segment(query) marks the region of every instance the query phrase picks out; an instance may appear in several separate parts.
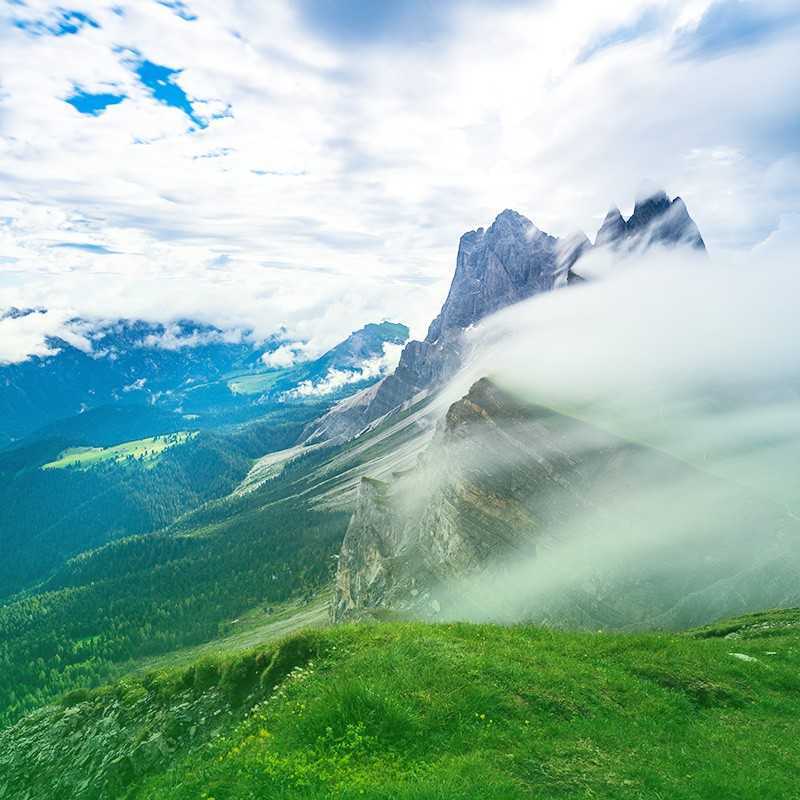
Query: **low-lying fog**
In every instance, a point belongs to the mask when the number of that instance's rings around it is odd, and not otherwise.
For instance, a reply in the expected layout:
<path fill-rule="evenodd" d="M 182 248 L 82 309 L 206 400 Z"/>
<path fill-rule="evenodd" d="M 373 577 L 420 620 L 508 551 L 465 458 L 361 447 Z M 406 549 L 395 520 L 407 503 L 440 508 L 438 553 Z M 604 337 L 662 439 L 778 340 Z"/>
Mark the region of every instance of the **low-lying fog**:
<path fill-rule="evenodd" d="M 449 586 L 450 617 L 517 619 L 528 616 L 547 618 L 568 595 L 632 610 L 621 623 L 682 625 L 761 607 L 800 602 L 800 478 L 800 318 L 798 312 L 800 277 L 794 263 L 729 264 L 679 251 L 650 252 L 621 261 L 599 251 L 580 261 L 580 272 L 591 281 L 537 297 L 496 314 L 468 333 L 475 350 L 468 364 L 447 389 L 449 399 L 461 397 L 476 379 L 485 375 L 516 397 L 549 407 L 646 448 L 629 473 L 598 481 L 602 510 L 576 509 L 567 520 L 538 533 L 535 553 L 517 552 L 496 570 Z M 686 464 L 669 479 L 656 470 L 648 481 L 648 451 L 654 464 L 667 455 Z M 579 438 L 559 445 L 578 454 L 587 445 Z"/>

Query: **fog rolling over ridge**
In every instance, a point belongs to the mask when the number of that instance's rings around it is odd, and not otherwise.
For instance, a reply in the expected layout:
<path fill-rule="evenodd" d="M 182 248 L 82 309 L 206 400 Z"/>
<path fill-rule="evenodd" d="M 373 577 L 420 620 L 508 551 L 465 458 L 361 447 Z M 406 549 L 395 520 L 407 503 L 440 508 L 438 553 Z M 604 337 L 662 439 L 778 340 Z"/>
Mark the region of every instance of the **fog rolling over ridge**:
<path fill-rule="evenodd" d="M 579 262 L 587 283 L 537 296 L 499 312 L 468 331 L 470 358 L 444 392 L 453 404 L 418 469 L 386 486 L 361 487 L 364 495 L 380 494 L 379 502 L 363 500 L 344 545 L 340 570 L 346 574 L 356 539 L 381 526 L 388 531 L 372 550 L 392 556 L 364 558 L 363 542 L 349 572 L 361 575 L 339 592 L 339 616 L 348 616 L 349 593 L 366 592 L 370 599 L 360 605 L 390 606 L 429 618 L 515 620 L 525 619 L 591 627 L 690 626 L 733 613 L 800 603 L 800 510 L 796 501 L 800 453 L 800 364 L 795 303 L 799 279 L 792 262 L 725 264 L 688 251 L 653 249 L 621 260 L 600 249 Z M 381 523 L 369 517 L 380 506 Z"/>
<path fill-rule="evenodd" d="M 796 262 L 734 264 L 698 258 L 679 250 L 655 251 L 620 262 L 611 260 L 605 251 L 592 252 L 581 263 L 583 273 L 598 279 L 567 292 L 546 294 L 500 312 L 469 333 L 475 342 L 473 359 L 450 391 L 454 393 L 484 374 L 516 396 L 559 410 L 626 438 L 655 447 L 702 470 L 740 483 L 797 513 L 797 457 L 800 453 L 800 356 L 796 344 L 799 331 L 795 300 L 800 283 Z"/>

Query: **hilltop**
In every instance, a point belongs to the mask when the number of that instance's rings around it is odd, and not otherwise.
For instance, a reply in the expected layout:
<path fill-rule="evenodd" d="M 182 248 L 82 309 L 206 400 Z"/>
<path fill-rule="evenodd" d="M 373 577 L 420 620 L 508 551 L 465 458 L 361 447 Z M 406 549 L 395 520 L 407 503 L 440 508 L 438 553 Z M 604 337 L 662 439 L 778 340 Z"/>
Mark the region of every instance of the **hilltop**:
<path fill-rule="evenodd" d="M 147 673 L 101 689 L 73 692 L 56 705 L 41 709 L 0 734 L 0 786 L 5 780 L 7 798 L 114 798 L 175 800 L 252 798 L 448 798 L 630 798 L 797 797 L 800 720 L 800 611 L 788 610 L 748 616 L 684 634 L 575 633 L 530 626 L 398 623 L 341 626 L 304 633 L 227 658 L 206 657 L 187 666 Z"/>

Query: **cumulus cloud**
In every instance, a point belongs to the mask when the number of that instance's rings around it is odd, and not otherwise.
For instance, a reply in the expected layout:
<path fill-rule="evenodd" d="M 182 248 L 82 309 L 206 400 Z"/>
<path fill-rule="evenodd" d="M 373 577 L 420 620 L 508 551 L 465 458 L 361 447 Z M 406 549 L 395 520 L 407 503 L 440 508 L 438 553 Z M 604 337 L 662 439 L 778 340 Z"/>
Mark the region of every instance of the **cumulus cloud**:
<path fill-rule="evenodd" d="M 306 380 L 299 383 L 297 387 L 286 393 L 286 398 L 300 398 L 330 395 L 349 385 L 385 376 L 393 371 L 399 362 L 403 346 L 384 342 L 382 355 L 366 361 L 356 368 L 350 369 L 330 369 L 322 379 L 317 381 Z"/>
<path fill-rule="evenodd" d="M 796 26 L 767 25 L 769 34 L 739 41 L 728 15 L 755 4 L 665 0 L 591 4 L 575 15 L 572 3 L 514 1 L 425 4 L 428 16 L 411 15 L 424 30 L 406 22 L 412 3 L 346 3 L 339 18 L 317 2 L 125 2 L 91 7 L 90 21 L 63 17 L 63 6 L 50 0 L 0 5 L 0 306 L 37 305 L 86 317 L 138 316 L 167 322 L 190 316 L 222 326 L 250 327 L 267 335 L 285 326 L 289 336 L 320 352 L 363 322 L 400 318 L 421 335 L 446 293 L 460 233 L 490 222 L 501 208 L 515 207 L 549 232 L 565 235 L 578 227 L 593 235 L 609 203 L 631 196 L 644 174 L 685 198 L 711 251 L 751 249 L 800 206 L 793 165 L 797 159 L 800 77 L 786 68 L 796 49 Z M 687 56 L 687 35 L 726 43 L 712 58 Z M 783 19 L 784 0 L 757 3 L 759 19 Z M 355 38 L 341 28 L 347 10 L 364 21 Z M 68 101 L 90 97 L 84 112 Z M 162 75 L 166 85 L 154 90 L 152 75 Z"/>
<path fill-rule="evenodd" d="M 284 368 L 293 366 L 298 361 L 302 359 L 304 349 L 302 343 L 296 343 L 292 344 L 283 344 L 274 350 L 266 352 L 262 355 L 261 359 L 264 365 L 269 368 Z"/>

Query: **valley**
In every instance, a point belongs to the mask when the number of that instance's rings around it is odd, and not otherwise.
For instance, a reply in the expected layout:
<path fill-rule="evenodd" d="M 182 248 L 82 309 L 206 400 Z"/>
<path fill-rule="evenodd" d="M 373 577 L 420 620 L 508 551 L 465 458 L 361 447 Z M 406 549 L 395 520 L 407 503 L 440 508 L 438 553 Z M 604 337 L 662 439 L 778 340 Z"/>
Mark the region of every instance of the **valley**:
<path fill-rule="evenodd" d="M 704 259 L 704 243 L 683 204 L 661 193 L 637 204 L 630 225 L 607 219 L 598 243 L 567 247 L 512 210 L 462 237 L 450 293 L 424 341 L 409 340 L 405 325 L 369 324 L 317 359 L 264 370 L 272 352 L 238 342 L 223 365 L 195 351 L 173 386 L 141 406 L 120 398 L 46 424 L 0 451 L 0 524 L 15 557 L 0 573 L 0 796 L 101 798 L 390 797 L 469 797 L 476 782 L 486 797 L 701 797 L 717 791 L 753 796 L 756 784 L 780 795 L 788 786 L 786 741 L 794 736 L 800 527 L 784 502 L 725 475 L 709 459 L 681 458 L 682 447 L 591 422 L 611 418 L 601 404 L 543 404 L 516 362 L 506 363 L 505 313 L 536 316 L 541 295 L 578 303 L 597 284 L 579 272 L 595 258 L 643 249 L 666 258 L 684 248 Z M 716 736 L 714 755 L 698 767 L 701 737 Z M 709 401 L 721 420 L 731 404 L 722 394 Z M 724 766 L 744 758 L 750 772 L 731 775 Z M 152 376 L 135 379 L 136 392 L 151 384 Z M 57 370 L 58 354 L 43 367 Z"/>

